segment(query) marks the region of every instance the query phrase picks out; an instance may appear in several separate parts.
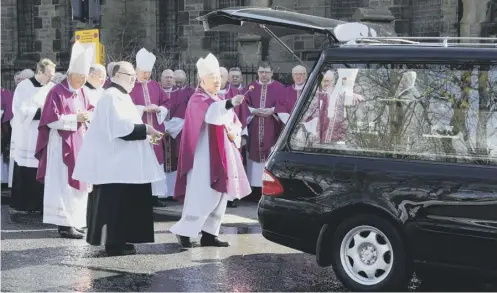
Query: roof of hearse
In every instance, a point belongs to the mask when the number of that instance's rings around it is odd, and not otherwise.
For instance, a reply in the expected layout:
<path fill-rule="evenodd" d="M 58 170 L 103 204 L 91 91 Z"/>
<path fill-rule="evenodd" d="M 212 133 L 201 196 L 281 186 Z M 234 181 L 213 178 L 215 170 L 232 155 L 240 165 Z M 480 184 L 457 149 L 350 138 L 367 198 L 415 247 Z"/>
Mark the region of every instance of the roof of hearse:
<path fill-rule="evenodd" d="M 401 62 L 452 62 L 457 63 L 474 62 L 497 63 L 497 48 L 456 47 L 440 47 L 412 45 L 384 45 L 380 46 L 370 45 L 343 45 L 334 47 L 330 47 L 324 50 L 322 54 L 324 55 L 326 61 L 370 62 L 379 62 L 383 61 L 388 62 L 396 61 Z"/>

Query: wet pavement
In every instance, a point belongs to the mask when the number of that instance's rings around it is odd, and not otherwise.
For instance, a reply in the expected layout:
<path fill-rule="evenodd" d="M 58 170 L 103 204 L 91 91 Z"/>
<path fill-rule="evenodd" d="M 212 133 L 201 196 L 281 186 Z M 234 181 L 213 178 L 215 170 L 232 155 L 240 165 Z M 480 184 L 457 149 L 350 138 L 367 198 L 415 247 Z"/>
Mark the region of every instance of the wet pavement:
<path fill-rule="evenodd" d="M 8 207 L 2 204 L 1 215 L 1 275 L 1 292 L 12 291 L 190 291 L 333 291 L 346 291 L 335 277 L 331 268 L 321 268 L 317 266 L 314 257 L 267 241 L 260 235 L 260 227 L 256 224 L 229 224 L 222 227 L 222 238 L 230 241 L 232 246 L 228 248 L 206 248 L 196 247 L 187 251 L 181 250 L 173 235 L 168 232 L 168 228 L 175 222 L 166 216 L 155 219 L 155 243 L 137 245 L 137 255 L 114 257 L 107 257 L 101 252 L 102 248 L 89 246 L 84 240 L 71 240 L 58 238 L 56 227 L 41 224 L 41 217 L 37 215 L 16 215 L 10 218 Z M 415 279 L 410 287 L 410 291 L 495 291 L 497 288 L 486 287 L 483 284 L 444 282 L 432 287 L 425 287 Z"/>

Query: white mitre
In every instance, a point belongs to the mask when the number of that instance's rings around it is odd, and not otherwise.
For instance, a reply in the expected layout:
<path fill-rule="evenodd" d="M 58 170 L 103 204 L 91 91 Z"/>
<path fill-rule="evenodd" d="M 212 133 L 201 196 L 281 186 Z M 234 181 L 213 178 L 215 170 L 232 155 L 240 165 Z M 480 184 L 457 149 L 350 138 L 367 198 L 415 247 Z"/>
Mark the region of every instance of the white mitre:
<path fill-rule="evenodd" d="M 209 53 L 206 58 L 201 58 L 197 61 L 196 65 L 198 73 L 199 76 L 202 77 L 211 74 L 220 74 L 220 66 L 218 61 L 216 57 L 210 53 Z"/>
<path fill-rule="evenodd" d="M 136 55 L 136 65 L 137 69 L 138 69 L 145 72 L 151 72 L 154 66 L 156 60 L 156 56 L 152 53 L 148 51 L 144 48 L 141 48 Z"/>
<path fill-rule="evenodd" d="M 93 48 L 90 47 L 86 49 L 81 43 L 75 42 L 72 48 L 71 57 L 68 72 L 73 73 L 84 75 L 88 75 L 90 70 L 91 65 L 93 60 L 94 52 Z"/>

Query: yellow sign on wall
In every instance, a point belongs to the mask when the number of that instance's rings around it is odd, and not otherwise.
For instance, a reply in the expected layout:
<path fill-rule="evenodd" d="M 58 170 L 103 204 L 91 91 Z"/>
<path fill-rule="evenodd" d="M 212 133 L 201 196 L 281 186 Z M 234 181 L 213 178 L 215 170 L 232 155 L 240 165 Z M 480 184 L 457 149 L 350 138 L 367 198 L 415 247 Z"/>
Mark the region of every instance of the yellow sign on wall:
<path fill-rule="evenodd" d="M 75 31 L 75 40 L 80 42 L 83 46 L 92 48 L 94 52 L 93 63 L 98 63 L 104 65 L 105 63 L 105 52 L 103 44 L 100 43 L 100 34 L 98 29 L 91 29 L 89 30 L 83 30 Z"/>

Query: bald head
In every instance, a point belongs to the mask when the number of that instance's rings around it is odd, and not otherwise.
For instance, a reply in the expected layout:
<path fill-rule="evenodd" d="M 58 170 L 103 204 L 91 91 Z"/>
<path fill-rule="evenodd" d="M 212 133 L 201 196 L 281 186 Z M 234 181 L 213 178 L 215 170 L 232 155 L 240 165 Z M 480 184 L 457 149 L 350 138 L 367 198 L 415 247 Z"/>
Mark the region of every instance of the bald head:
<path fill-rule="evenodd" d="M 307 78 L 307 71 L 305 67 L 301 65 L 296 65 L 292 70 L 292 76 L 295 84 L 298 85 L 303 85 L 305 82 Z"/>
<path fill-rule="evenodd" d="M 125 61 L 121 61 L 116 63 L 113 69 L 112 81 L 120 85 L 129 93 L 133 88 L 135 84 L 136 78 L 136 72 L 132 64 Z"/>
<path fill-rule="evenodd" d="M 228 70 L 224 67 L 220 67 L 221 83 L 221 88 L 224 89 L 228 81 L 229 75 Z"/>
<path fill-rule="evenodd" d="M 301 65 L 298 65 L 292 68 L 292 74 L 297 73 L 307 73 L 307 71 L 305 67 Z"/>
<path fill-rule="evenodd" d="M 321 83 L 322 88 L 326 91 L 327 90 L 334 86 L 335 82 L 335 74 L 333 71 L 329 70 L 327 71 L 326 71 L 323 77 L 323 79 Z"/>
<path fill-rule="evenodd" d="M 166 89 L 169 89 L 175 85 L 174 73 L 171 69 L 167 69 L 163 71 L 161 75 L 161 86 Z"/>
<path fill-rule="evenodd" d="M 175 83 L 177 87 L 181 88 L 185 85 L 186 79 L 186 74 L 183 70 L 179 69 L 174 71 L 174 75 Z"/>

